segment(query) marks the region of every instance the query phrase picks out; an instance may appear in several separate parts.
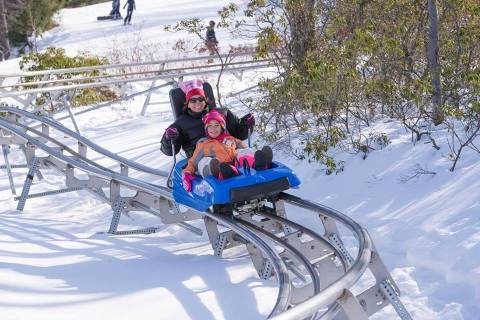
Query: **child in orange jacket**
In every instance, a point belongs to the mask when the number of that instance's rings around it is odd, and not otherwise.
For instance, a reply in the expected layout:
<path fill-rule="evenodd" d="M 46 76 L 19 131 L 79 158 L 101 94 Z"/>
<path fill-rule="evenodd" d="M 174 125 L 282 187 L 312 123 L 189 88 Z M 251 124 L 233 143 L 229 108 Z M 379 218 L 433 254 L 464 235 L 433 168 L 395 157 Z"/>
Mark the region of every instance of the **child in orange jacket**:
<path fill-rule="evenodd" d="M 182 174 L 182 181 L 185 189 L 189 192 L 191 191 L 191 183 L 195 177 L 195 172 L 203 177 L 212 175 L 220 179 L 224 179 L 240 175 L 234 164 L 247 165 L 258 170 L 269 168 L 273 158 L 271 148 L 267 146 L 262 149 L 255 152 L 242 141 L 228 134 L 226 127 L 225 119 L 222 114 L 215 110 L 212 110 L 201 119 L 205 127 L 206 137 L 198 142 L 194 152 Z"/>

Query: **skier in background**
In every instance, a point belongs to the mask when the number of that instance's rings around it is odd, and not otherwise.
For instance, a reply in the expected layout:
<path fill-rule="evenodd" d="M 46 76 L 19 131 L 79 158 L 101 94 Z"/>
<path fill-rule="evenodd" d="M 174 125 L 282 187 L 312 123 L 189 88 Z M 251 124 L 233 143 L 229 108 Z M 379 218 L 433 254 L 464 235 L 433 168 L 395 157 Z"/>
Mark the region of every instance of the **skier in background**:
<path fill-rule="evenodd" d="M 123 8 L 126 9 L 124 8 L 128 5 L 127 11 L 127 15 L 124 20 L 124 25 L 128 24 L 132 24 L 130 23 L 133 11 L 134 10 L 136 10 L 135 1 L 136 0 L 127 0 L 127 2 L 124 6 Z"/>
<path fill-rule="evenodd" d="M 120 0 L 113 0 L 112 3 L 112 9 L 110 13 L 110 16 L 112 16 L 112 19 L 117 20 L 115 19 L 120 19 L 122 18 L 120 12 Z"/>
<path fill-rule="evenodd" d="M 218 44 L 216 37 L 214 27 L 215 29 L 215 23 L 213 20 L 209 22 L 209 26 L 207 27 L 205 44 L 209 52 L 210 56 L 214 56 L 216 52 L 216 48 Z M 214 59 L 210 59 L 209 58 L 208 63 L 212 63 Z"/>

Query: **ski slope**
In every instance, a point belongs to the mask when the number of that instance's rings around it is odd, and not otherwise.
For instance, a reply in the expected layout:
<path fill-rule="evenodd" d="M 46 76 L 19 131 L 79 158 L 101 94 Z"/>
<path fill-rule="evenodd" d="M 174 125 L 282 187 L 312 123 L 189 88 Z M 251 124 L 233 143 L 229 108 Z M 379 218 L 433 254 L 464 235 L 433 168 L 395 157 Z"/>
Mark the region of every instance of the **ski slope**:
<path fill-rule="evenodd" d="M 163 319 L 260 319 L 268 314 L 276 299 L 276 283 L 260 281 L 244 251 L 228 252 L 227 259 L 214 258 L 206 235 L 199 237 L 176 226 L 163 226 L 159 234 L 113 237 L 96 233 L 108 230 L 112 209 L 84 191 L 28 200 L 24 213 L 15 212 L 16 204 L 11 195 L 6 172 L 0 169 L 0 319 L 130 319 L 134 318 Z M 448 148 L 442 132 L 437 132 L 437 142 L 442 148 L 438 151 L 423 142 L 413 145 L 409 134 L 396 122 L 380 118 L 374 124 L 375 130 L 389 134 L 391 142 L 386 148 L 372 152 L 364 161 L 360 155 L 340 154 L 346 162 L 344 173 L 327 177 L 318 165 L 293 159 L 287 155 L 276 153 L 275 157 L 293 168 L 302 181 L 301 189 L 291 192 L 306 199 L 323 203 L 347 214 L 367 228 L 376 246 L 402 292 L 402 300 L 415 319 L 478 319 L 480 310 L 480 157 L 468 149 L 454 172 L 449 171 Z M 178 39 L 189 39 L 189 35 L 166 33 L 162 26 L 194 15 L 209 22 L 225 2 L 213 0 L 202 1 L 190 0 L 172 1 L 160 0 L 137 0 L 137 10 L 133 12 L 132 26 L 123 26 L 122 20 L 97 22 L 95 16 L 109 14 L 111 2 L 82 8 L 63 10 L 59 16 L 59 26 L 37 40 L 41 49 L 51 46 L 64 47 L 70 55 L 84 50 L 103 55 L 120 46 L 134 47 L 136 43 L 157 44 L 158 56 L 169 58 L 178 56 L 171 48 Z M 171 159 L 159 152 L 159 138 L 173 119 L 168 104 L 150 106 L 145 117 L 139 116 L 144 97 L 138 97 L 134 100 L 77 116 L 83 136 L 120 155 L 152 167 L 168 170 Z M 236 91 L 249 86 L 260 75 L 252 72 L 241 81 L 228 75 L 222 83 L 222 92 Z M 45 181 L 34 183 L 31 192 L 54 190 L 62 186 L 62 177 L 45 171 Z M 132 214 L 120 220 L 124 227 L 158 225 L 158 219 L 147 215 Z M 318 219 L 294 211 L 289 218 L 309 223 L 314 228 L 318 227 Z M 222 47 L 242 42 L 221 31 L 216 31 Z M 417 165 L 436 173 L 406 180 Z M 0 73 L 16 71 L 18 59 L 0 63 Z M 388 307 L 374 319 L 397 319 L 393 309 Z M 19 192 L 26 170 L 14 170 L 14 178 Z M 168 88 L 158 91 L 151 100 L 167 101 Z M 10 163 L 23 163 L 23 157 L 17 149 L 11 153 Z M 145 88 L 146 84 L 132 85 L 132 92 Z M 247 110 L 235 108 L 236 114 L 243 115 Z M 210 76 L 203 79 L 214 82 L 216 77 Z M 72 127 L 67 119 L 63 124 Z"/>

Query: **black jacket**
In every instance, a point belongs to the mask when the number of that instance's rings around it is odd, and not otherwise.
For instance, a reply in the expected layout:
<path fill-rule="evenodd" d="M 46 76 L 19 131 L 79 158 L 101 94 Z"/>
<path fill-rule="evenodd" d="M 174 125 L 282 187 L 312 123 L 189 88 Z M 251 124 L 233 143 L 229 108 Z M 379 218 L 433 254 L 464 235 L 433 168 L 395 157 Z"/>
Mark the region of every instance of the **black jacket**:
<path fill-rule="evenodd" d="M 209 42 L 213 42 L 217 43 L 217 41 L 215 33 L 214 28 L 210 26 L 207 27 L 206 36 L 206 41 Z"/>
<path fill-rule="evenodd" d="M 188 157 L 191 157 L 195 149 L 196 144 L 198 140 L 205 136 L 204 124 L 203 124 L 201 119 L 203 115 L 207 113 L 207 107 L 204 113 L 196 114 L 187 109 L 186 113 L 182 114 L 170 127 L 175 127 L 179 132 L 179 138 L 174 142 L 176 155 L 182 147 Z M 230 111 L 227 109 L 216 109 L 226 117 L 226 124 L 228 132 L 233 136 L 239 139 L 244 140 L 248 138 L 248 126 Z M 165 155 L 172 156 L 172 145 L 170 140 L 166 139 L 165 134 L 164 134 L 161 140 L 161 150 Z"/>
<path fill-rule="evenodd" d="M 124 6 L 123 8 L 124 8 L 128 5 L 127 11 L 128 10 L 134 11 L 132 10 L 136 9 L 135 2 L 135 0 L 127 0 L 127 1 Z"/>

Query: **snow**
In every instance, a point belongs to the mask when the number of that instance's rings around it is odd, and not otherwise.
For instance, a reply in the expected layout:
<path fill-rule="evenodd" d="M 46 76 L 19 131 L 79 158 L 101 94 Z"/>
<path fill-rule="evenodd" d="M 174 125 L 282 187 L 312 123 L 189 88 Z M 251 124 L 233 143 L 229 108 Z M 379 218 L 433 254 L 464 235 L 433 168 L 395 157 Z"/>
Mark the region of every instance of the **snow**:
<path fill-rule="evenodd" d="M 104 234 L 110 224 L 111 208 L 85 191 L 28 200 L 23 213 L 16 211 L 5 170 L 0 170 L 0 313 L 2 319 L 62 319 L 140 318 L 181 319 L 261 319 L 268 315 L 275 302 L 277 287 L 273 281 L 260 281 L 247 254 L 241 249 L 229 251 L 223 260 L 214 257 L 206 235 L 196 236 L 175 225 L 163 226 L 156 217 L 134 212 L 122 217 L 121 227 L 125 229 L 141 226 L 159 226 L 161 231 L 155 234 L 116 237 Z M 295 160 L 277 151 L 274 157 L 293 168 L 302 181 L 301 188 L 291 192 L 306 199 L 322 203 L 345 213 L 367 228 L 382 258 L 402 292 L 402 300 L 415 319 L 477 319 L 480 312 L 480 163 L 478 155 L 467 150 L 454 172 L 449 172 L 448 148 L 441 128 L 435 136 L 442 149 L 438 151 L 422 141 L 414 145 L 409 134 L 397 122 L 379 118 L 374 125 L 374 131 L 387 133 L 392 143 L 371 153 L 364 161 L 360 155 L 345 154 L 345 171 L 337 175 L 326 176 L 318 164 Z M 163 26 L 185 17 L 196 16 L 207 21 L 216 17 L 216 11 L 226 4 L 218 0 L 195 1 L 137 0 L 137 10 L 133 12 L 132 25 L 124 27 L 122 21 L 96 22 L 96 15 L 109 14 L 110 2 L 82 8 L 63 10 L 59 16 L 60 25 L 38 40 L 41 50 L 52 45 L 65 48 L 70 55 L 87 49 L 96 54 L 106 54 L 118 44 L 131 45 L 138 37 L 147 43 L 160 42 L 165 51 L 158 53 L 166 58 L 178 55 L 170 49 L 178 38 L 188 39 L 189 35 L 164 32 Z M 139 116 L 144 97 L 139 96 L 131 101 L 83 114 L 78 119 L 82 134 L 96 143 L 120 155 L 152 167 L 168 170 L 172 159 L 161 155 L 158 142 L 163 131 L 173 119 L 168 104 L 150 106 L 145 117 Z M 57 189 L 63 186 L 63 176 L 45 170 L 46 180 L 34 182 L 31 193 Z M 251 73 L 241 82 L 228 75 L 222 83 L 222 90 L 233 91 L 250 86 L 257 74 Z M 289 217 L 311 227 L 320 229 L 320 221 L 314 216 L 299 211 L 289 213 Z M 16 71 L 18 58 L 0 63 L 0 73 Z M 373 319 L 396 319 L 393 309 L 389 306 Z M 14 179 L 19 193 L 26 172 L 14 169 Z M 436 173 L 409 179 L 417 166 Z M 239 43 L 239 39 L 228 39 L 228 33 L 217 32 L 221 44 Z M 169 88 L 163 88 L 151 98 L 155 101 L 165 101 Z M 10 157 L 11 163 L 23 163 L 23 155 L 15 148 Z M 109 161 L 94 154 L 95 160 L 110 167 Z M 159 183 L 146 175 L 134 173 L 135 177 Z M 149 84 L 134 84 L 132 91 L 140 90 Z M 243 115 L 247 110 L 235 108 L 236 114 Z M 200 220 L 193 225 L 203 228 Z M 215 76 L 203 78 L 212 81 Z M 67 119 L 65 125 L 72 127 Z"/>

